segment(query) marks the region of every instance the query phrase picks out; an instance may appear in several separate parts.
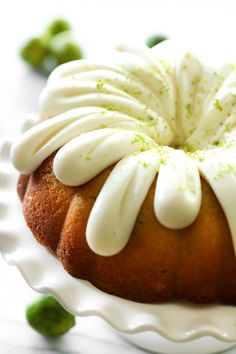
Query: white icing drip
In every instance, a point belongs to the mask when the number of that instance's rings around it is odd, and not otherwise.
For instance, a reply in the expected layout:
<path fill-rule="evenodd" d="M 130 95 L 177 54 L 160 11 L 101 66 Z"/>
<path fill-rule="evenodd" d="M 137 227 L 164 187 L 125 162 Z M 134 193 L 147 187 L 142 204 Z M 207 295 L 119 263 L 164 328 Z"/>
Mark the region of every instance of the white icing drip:
<path fill-rule="evenodd" d="M 150 150 L 134 156 L 130 156 L 120 161 L 113 170 L 104 185 L 94 205 L 89 217 L 86 233 L 87 237 L 87 241 L 91 249 L 98 254 L 104 256 L 111 256 L 119 252 L 124 248 L 128 241 L 139 211 L 157 172 L 159 161 L 158 154 L 154 151 Z"/>
<path fill-rule="evenodd" d="M 196 129 L 197 120 L 198 116 L 194 115 L 195 105 L 195 98 L 198 87 L 199 82 L 202 75 L 203 68 L 203 64 L 196 58 L 189 53 L 187 53 L 179 62 L 176 69 L 176 77 L 179 84 L 177 89 L 178 93 L 177 110 L 176 114 L 177 126 L 174 143 L 177 145 L 182 145 L 186 140 L 189 135 Z"/>
<path fill-rule="evenodd" d="M 223 208 L 230 227 L 236 251 L 236 224 L 234 214 L 234 205 L 236 198 L 236 82 L 235 65 L 229 64 L 218 67 L 204 65 L 195 55 L 174 47 L 174 43 L 170 41 L 160 45 L 153 49 L 120 46 L 114 57 L 102 63 L 85 60 L 65 64 L 59 67 L 51 74 L 47 86 L 40 97 L 42 114 L 53 118 L 43 122 L 26 132 L 14 145 L 11 151 L 11 161 L 21 173 L 30 173 L 36 170 L 47 157 L 57 151 L 53 166 L 56 177 L 64 184 L 76 186 L 87 182 L 107 167 L 118 162 L 99 194 L 90 215 L 87 226 L 87 241 L 92 250 L 101 255 L 113 255 L 123 249 L 128 240 L 139 211 L 158 170 L 159 172 L 154 200 L 154 211 L 160 223 L 169 228 L 176 229 L 187 227 L 197 218 L 201 201 L 201 192 L 199 170 L 212 187 Z M 183 150 L 176 150 L 167 146 L 182 146 Z M 173 58 L 173 52 L 179 53 Z"/>
<path fill-rule="evenodd" d="M 217 151 L 207 151 L 207 157 L 204 161 L 199 163 L 199 169 L 202 175 L 208 182 L 212 188 L 221 205 L 224 212 L 229 225 L 233 242 L 235 254 L 236 252 L 236 220 L 235 213 L 236 191 L 236 152 L 234 148 L 234 151 L 228 152 L 223 152 L 220 160 Z"/>
<path fill-rule="evenodd" d="M 106 168 L 130 154 L 140 152 L 148 145 L 149 148 L 157 146 L 155 142 L 150 138 L 143 134 L 134 132 L 128 130 L 122 131 L 114 129 L 104 128 L 106 129 L 92 131 L 85 134 L 72 140 L 61 148 L 54 159 L 54 171 L 57 178 L 64 184 L 72 186 L 80 185 L 86 183 L 101 172 Z"/>
<path fill-rule="evenodd" d="M 156 216 L 160 223 L 169 228 L 176 229 L 180 229 L 189 226 L 196 218 L 200 210 L 201 198 L 201 190 L 200 179 L 197 164 L 181 150 L 173 150 L 166 158 L 166 162 L 160 166 L 155 195 L 154 204 L 154 208 Z"/>
<path fill-rule="evenodd" d="M 231 127 L 235 124 L 236 110 L 236 76 L 234 68 L 231 66 L 227 69 L 216 71 L 208 68 L 206 74 L 201 81 L 197 92 L 203 95 L 204 99 L 197 97 L 196 101 L 200 103 L 202 110 L 199 115 L 199 121 L 197 126 L 191 136 L 186 141 L 194 148 L 201 149 L 222 139 L 224 134 L 231 129 Z"/>
<path fill-rule="evenodd" d="M 121 129 L 128 129 L 144 133 L 156 140 L 158 139 L 156 126 L 148 126 L 144 123 L 126 115 L 116 112 L 112 112 L 98 108 L 83 108 L 71 110 L 52 119 L 44 121 L 39 125 L 34 126 L 31 130 L 25 133 L 24 139 L 20 138 L 14 145 L 11 151 L 11 159 L 15 167 L 23 173 L 27 174 L 31 173 L 40 166 L 43 161 L 55 151 L 67 143 L 72 139 L 86 132 L 107 127 L 115 127 Z"/>
<path fill-rule="evenodd" d="M 48 84 L 62 78 L 69 77 L 73 77 L 76 81 L 76 75 L 79 73 L 87 72 L 97 70 L 108 70 L 116 73 L 125 74 L 125 72 L 122 68 L 117 66 L 118 65 L 113 65 L 110 63 L 101 62 L 101 63 L 85 59 L 86 60 L 74 61 L 64 64 L 63 64 L 56 68 L 50 75 L 48 80 Z"/>
<path fill-rule="evenodd" d="M 156 107 L 155 111 L 160 115 L 164 117 L 166 121 L 171 127 L 171 128 L 175 127 L 174 116 L 175 118 L 175 103 L 176 97 L 175 86 L 173 81 L 174 77 L 174 71 L 173 66 L 166 64 L 165 69 L 162 62 L 157 62 L 153 66 L 148 59 L 147 61 L 142 60 L 133 54 L 125 53 L 125 56 L 122 56 L 122 67 L 127 71 L 129 80 L 134 80 L 140 83 L 152 91 L 156 101 Z"/>

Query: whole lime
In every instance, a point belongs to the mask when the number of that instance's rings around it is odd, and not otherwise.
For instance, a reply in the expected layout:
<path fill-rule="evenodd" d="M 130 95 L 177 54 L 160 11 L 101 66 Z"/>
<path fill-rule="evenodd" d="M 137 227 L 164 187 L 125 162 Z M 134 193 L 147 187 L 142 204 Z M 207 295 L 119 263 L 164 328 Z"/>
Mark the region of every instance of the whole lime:
<path fill-rule="evenodd" d="M 149 48 L 151 48 L 156 45 L 168 39 L 168 37 L 162 34 L 157 34 L 152 36 L 147 39 L 146 43 Z"/>
<path fill-rule="evenodd" d="M 64 31 L 54 36 L 51 40 L 49 44 L 49 48 L 50 52 L 54 54 L 57 58 L 58 60 L 58 64 L 62 64 L 73 60 L 78 60 L 82 58 L 82 52 L 80 46 L 78 45 L 73 37 L 70 32 L 66 31 Z"/>
<path fill-rule="evenodd" d="M 47 30 L 50 35 L 53 36 L 64 31 L 69 31 L 71 30 L 71 26 L 70 26 L 69 22 L 61 18 L 59 18 L 55 20 L 49 25 Z"/>
<path fill-rule="evenodd" d="M 71 329 L 75 324 L 75 317 L 66 311 L 57 301 L 53 296 L 47 295 L 48 296 L 43 296 L 35 302 L 33 304 L 29 305 L 26 311 L 26 318 L 30 326 L 35 330 L 44 336 L 51 337 L 61 336 Z"/>
<path fill-rule="evenodd" d="M 35 69 L 39 69 L 41 66 L 44 59 L 48 52 L 48 51 L 41 38 L 37 37 L 34 37 L 25 44 L 21 50 L 21 55 L 24 60 L 31 65 L 31 67 Z"/>

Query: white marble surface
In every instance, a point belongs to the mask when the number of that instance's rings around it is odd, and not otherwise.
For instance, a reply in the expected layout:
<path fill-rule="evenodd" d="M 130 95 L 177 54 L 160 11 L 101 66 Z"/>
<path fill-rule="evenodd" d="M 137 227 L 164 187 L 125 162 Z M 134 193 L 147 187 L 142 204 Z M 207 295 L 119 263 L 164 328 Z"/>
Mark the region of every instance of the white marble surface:
<path fill-rule="evenodd" d="M 8 266 L 3 259 L 0 259 L 1 290 L 0 299 L 0 354 L 32 354 L 45 353 L 49 354 L 54 353 L 75 353 L 88 354 L 93 353 L 110 354 L 111 352 L 115 354 L 140 353 L 143 352 L 133 347 L 113 333 L 112 329 L 103 321 L 97 318 L 92 317 L 82 318 L 77 318 L 77 324 L 73 329 L 62 338 L 54 340 L 47 340 L 36 333 L 27 324 L 25 318 L 25 306 L 37 296 L 25 283 L 23 279 L 15 268 Z"/>
<path fill-rule="evenodd" d="M 97 52 L 118 42 L 136 40 L 143 41 L 149 33 L 160 30 L 172 36 L 183 37 L 193 39 L 204 35 L 219 41 L 234 39 L 235 35 L 234 24 L 234 1 L 228 0 L 223 1 L 199 0 L 198 2 L 183 0 L 177 2 L 173 0 L 163 1 L 152 0 L 111 2 L 107 0 L 80 2 L 76 0 L 55 0 L 36 2 L 28 0 L 9 0 L 0 6 L 0 42 L 2 47 L 0 61 L 0 139 L 7 134 L 15 134 L 19 128 L 22 116 L 29 112 L 37 112 L 37 98 L 45 82 L 43 78 L 29 71 L 18 58 L 18 48 L 27 36 L 41 29 L 46 21 L 58 15 L 62 14 L 73 21 L 77 35 L 88 55 L 96 55 Z M 6 264 L 4 260 L 0 257 L 0 350 L 1 354 L 73 353 L 124 354 L 129 353 L 136 354 L 144 352 L 132 346 L 116 335 L 108 325 L 98 318 L 77 318 L 77 324 L 69 333 L 59 340 L 46 340 L 29 328 L 25 320 L 25 307 L 36 295 L 26 284 L 16 269 Z M 236 354 L 236 349 L 227 353 Z"/>

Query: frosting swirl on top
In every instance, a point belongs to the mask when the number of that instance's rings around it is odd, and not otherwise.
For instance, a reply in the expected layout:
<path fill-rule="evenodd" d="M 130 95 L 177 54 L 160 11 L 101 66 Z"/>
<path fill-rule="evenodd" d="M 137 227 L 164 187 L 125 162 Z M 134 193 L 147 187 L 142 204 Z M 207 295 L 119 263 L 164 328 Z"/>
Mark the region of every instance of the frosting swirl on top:
<path fill-rule="evenodd" d="M 234 63 L 217 67 L 207 66 L 191 52 L 183 52 L 175 58 L 170 58 L 161 45 L 151 50 L 147 48 L 120 47 L 112 59 L 101 62 L 95 62 L 88 60 L 75 61 L 58 67 L 51 75 L 40 99 L 42 113 L 50 118 L 24 133 L 13 146 L 11 152 L 12 163 L 21 173 L 28 174 L 36 170 L 46 158 L 56 151 L 53 168 L 56 177 L 64 184 L 72 186 L 79 186 L 89 181 L 110 165 L 117 163 L 104 185 L 96 200 L 88 220 L 86 235 L 89 246 L 95 253 L 105 256 L 111 256 L 122 250 L 128 241 L 140 209 L 151 185 L 158 174 L 154 199 L 154 212 L 160 223 L 169 228 L 180 229 L 189 226 L 197 217 L 201 203 L 200 175 L 206 179 L 213 189 L 226 215 L 236 250 L 236 219 L 233 212 L 236 198 L 236 72 Z M 164 46 L 172 46 L 171 41 Z"/>

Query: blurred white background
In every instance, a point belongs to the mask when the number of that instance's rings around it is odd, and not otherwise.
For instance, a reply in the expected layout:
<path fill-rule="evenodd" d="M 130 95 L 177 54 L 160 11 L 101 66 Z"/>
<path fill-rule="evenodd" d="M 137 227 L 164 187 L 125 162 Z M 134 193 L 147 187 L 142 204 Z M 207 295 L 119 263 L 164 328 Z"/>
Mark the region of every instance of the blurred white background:
<path fill-rule="evenodd" d="M 210 48 L 212 42 L 218 44 L 220 49 L 221 43 L 230 42 L 236 49 L 236 2 L 232 0 L 125 0 L 45 0 L 37 1 L 23 0 L 19 1 L 10 0 L 2 2 L 0 6 L 0 41 L 1 45 L 0 68 L 0 119 L 2 132 L 8 132 L 17 129 L 20 117 L 27 112 L 31 112 L 37 109 L 37 96 L 45 82 L 39 75 L 32 75 L 18 57 L 18 49 L 27 38 L 41 31 L 46 23 L 53 18 L 61 16 L 70 20 L 74 26 L 75 34 L 85 52 L 86 56 L 94 56 L 121 42 L 144 42 L 149 35 L 156 32 L 162 32 L 173 38 L 179 38 L 191 41 L 204 40 Z M 9 119 L 15 122 L 14 126 L 8 126 Z"/>
<path fill-rule="evenodd" d="M 93 57 L 121 42 L 144 42 L 150 34 L 161 32 L 172 38 L 181 38 L 189 41 L 202 40 L 210 47 L 213 42 L 218 45 L 221 51 L 221 44 L 226 42 L 235 47 L 236 53 L 236 1 L 232 0 L 121 0 L 43 0 L 39 1 L 25 0 L 10 0 L 0 2 L 0 140 L 6 134 L 16 133 L 24 115 L 38 110 L 37 98 L 46 80 L 39 75 L 30 71 L 19 58 L 19 49 L 26 39 L 42 31 L 47 22 L 59 16 L 66 18 L 72 23 L 76 37 L 84 50 L 86 56 Z M 32 298 L 33 294 L 16 270 L 8 266 L 0 257 L 0 277 L 1 281 L 0 302 L 0 354 L 27 353 L 40 353 L 49 349 L 48 353 L 71 352 L 77 347 L 79 353 L 130 353 L 130 346 L 120 341 L 97 320 L 91 319 L 81 319 L 77 328 L 73 331 L 69 341 L 65 339 L 64 343 L 50 345 L 35 334 L 25 325 L 24 314 L 25 304 Z M 110 343 L 103 345 L 104 338 L 114 344 L 114 348 Z M 73 337 L 73 333 L 81 333 L 77 340 Z M 131 353 L 138 353 L 138 349 L 133 349 Z M 26 351 L 28 343 L 31 349 Z"/>

